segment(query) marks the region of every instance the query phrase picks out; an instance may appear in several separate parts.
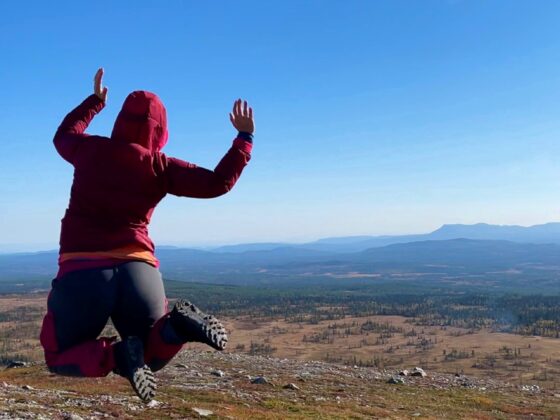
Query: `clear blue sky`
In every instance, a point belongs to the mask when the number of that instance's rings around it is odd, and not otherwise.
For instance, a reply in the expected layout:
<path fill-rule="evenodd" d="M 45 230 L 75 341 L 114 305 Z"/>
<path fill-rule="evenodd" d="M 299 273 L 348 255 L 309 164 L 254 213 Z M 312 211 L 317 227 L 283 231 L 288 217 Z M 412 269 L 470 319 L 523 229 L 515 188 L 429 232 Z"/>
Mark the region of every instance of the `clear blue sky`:
<path fill-rule="evenodd" d="M 212 169 L 229 146 L 234 133 L 227 116 L 234 98 L 246 97 L 254 107 L 257 128 L 253 158 L 233 192 L 210 202 L 167 197 L 154 214 L 150 232 L 157 244 L 178 243 L 196 245 L 258 241 L 304 241 L 326 236 L 426 232 L 446 223 L 534 224 L 560 220 L 560 28 L 560 3 L 556 1 L 326 1 L 239 1 L 192 1 L 2 2 L 0 6 L 1 97 L 0 212 L 0 250 L 56 247 L 61 219 L 67 204 L 73 168 L 57 156 L 51 142 L 54 131 L 66 113 L 92 92 L 92 78 L 98 66 L 104 66 L 109 94 L 108 105 L 87 131 L 108 135 L 125 95 L 132 90 L 145 89 L 158 93 L 168 108 L 170 137 L 164 152 Z"/>

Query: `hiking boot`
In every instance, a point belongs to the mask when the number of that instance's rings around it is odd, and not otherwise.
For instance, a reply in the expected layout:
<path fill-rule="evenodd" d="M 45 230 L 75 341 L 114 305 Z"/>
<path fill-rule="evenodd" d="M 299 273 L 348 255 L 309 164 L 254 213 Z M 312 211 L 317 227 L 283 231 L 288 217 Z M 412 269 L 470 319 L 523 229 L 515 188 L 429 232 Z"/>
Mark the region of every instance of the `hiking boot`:
<path fill-rule="evenodd" d="M 169 318 L 171 325 L 177 334 L 186 342 L 199 342 L 204 343 L 217 350 L 225 350 L 228 340 L 227 333 L 224 327 L 214 316 L 206 314 L 199 310 L 195 305 L 188 301 L 180 299 L 175 304 Z"/>
<path fill-rule="evenodd" d="M 144 354 L 143 343 L 140 338 L 133 336 L 129 336 L 114 345 L 114 353 L 116 366 L 114 372 L 128 379 L 137 395 L 145 402 L 152 400 L 155 394 L 156 386 L 154 375 L 150 368 L 144 362 Z"/>

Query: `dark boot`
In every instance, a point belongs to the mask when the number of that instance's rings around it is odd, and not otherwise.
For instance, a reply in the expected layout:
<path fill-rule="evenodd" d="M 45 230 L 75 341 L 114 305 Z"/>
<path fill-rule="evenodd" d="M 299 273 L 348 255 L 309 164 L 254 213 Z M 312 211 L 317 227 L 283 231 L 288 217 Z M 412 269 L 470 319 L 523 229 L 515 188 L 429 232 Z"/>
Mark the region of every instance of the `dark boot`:
<path fill-rule="evenodd" d="M 129 336 L 114 345 L 114 354 L 116 366 L 113 372 L 128 379 L 131 383 L 132 387 L 141 400 L 148 403 L 155 396 L 156 384 L 154 376 L 151 370 L 144 362 L 144 354 L 143 343 L 140 338 L 133 336 Z"/>
<path fill-rule="evenodd" d="M 207 344 L 217 350 L 224 350 L 228 340 L 227 333 L 223 325 L 214 316 L 206 314 L 201 311 L 193 304 L 188 301 L 182 299 L 176 302 L 170 314 L 169 321 L 171 325 L 179 337 L 186 342 L 199 342 Z"/>

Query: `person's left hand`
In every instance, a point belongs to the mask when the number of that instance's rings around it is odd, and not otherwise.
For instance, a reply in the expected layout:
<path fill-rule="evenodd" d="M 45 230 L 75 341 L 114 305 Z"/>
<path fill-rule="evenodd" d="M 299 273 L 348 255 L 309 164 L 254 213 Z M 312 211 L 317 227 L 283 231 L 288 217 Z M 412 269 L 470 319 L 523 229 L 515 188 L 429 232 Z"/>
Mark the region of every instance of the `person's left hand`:
<path fill-rule="evenodd" d="M 102 86 L 102 78 L 104 73 L 104 69 L 103 68 L 99 68 L 95 75 L 94 80 L 94 92 L 96 96 L 104 102 L 105 102 L 107 98 L 108 88 Z"/>

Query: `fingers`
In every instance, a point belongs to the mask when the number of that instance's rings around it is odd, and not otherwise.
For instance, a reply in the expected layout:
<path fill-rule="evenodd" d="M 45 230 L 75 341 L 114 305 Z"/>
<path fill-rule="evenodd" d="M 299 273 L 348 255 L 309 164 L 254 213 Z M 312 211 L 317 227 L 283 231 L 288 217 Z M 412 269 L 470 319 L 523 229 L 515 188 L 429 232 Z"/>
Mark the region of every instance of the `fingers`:
<path fill-rule="evenodd" d="M 238 99 L 234 101 L 232 112 L 229 115 L 230 120 L 234 127 L 242 131 L 245 130 L 251 132 L 254 130 L 253 115 L 253 109 L 249 106 L 247 100 Z"/>
<path fill-rule="evenodd" d="M 234 117 L 252 117 L 252 109 L 248 106 L 248 102 L 246 100 L 238 99 L 234 102 L 232 113 Z"/>
<path fill-rule="evenodd" d="M 96 73 L 94 77 L 94 94 L 101 99 L 101 100 L 106 101 L 107 97 L 108 89 L 107 87 L 103 87 L 102 82 L 102 78 L 104 73 L 104 69 L 103 68 L 99 68 Z"/>
<path fill-rule="evenodd" d="M 94 79 L 95 84 L 96 86 L 100 86 L 101 84 L 104 71 L 103 68 L 99 68 L 96 73 Z"/>
<path fill-rule="evenodd" d="M 94 81 L 96 81 L 96 82 L 101 80 L 103 73 L 103 68 L 99 68 L 96 73 L 94 77 Z"/>
<path fill-rule="evenodd" d="M 235 109 L 234 116 L 237 117 L 242 116 L 241 107 L 241 99 L 238 99 L 235 103 Z"/>
<path fill-rule="evenodd" d="M 106 88 L 102 90 L 102 79 L 104 71 L 104 69 L 103 68 L 99 68 L 96 73 L 94 79 L 94 92 L 97 96 L 101 97 L 101 95 L 106 95 Z"/>

